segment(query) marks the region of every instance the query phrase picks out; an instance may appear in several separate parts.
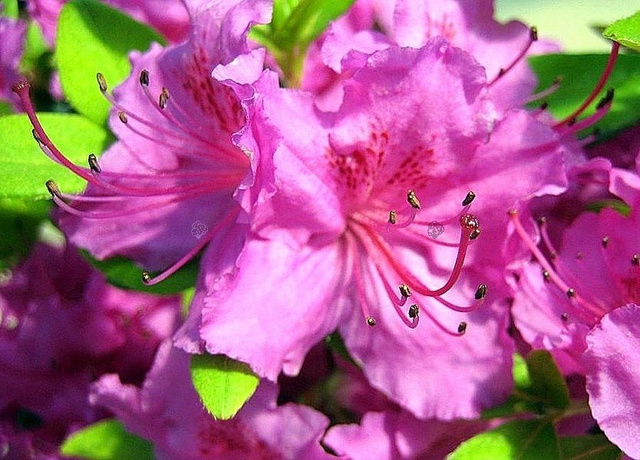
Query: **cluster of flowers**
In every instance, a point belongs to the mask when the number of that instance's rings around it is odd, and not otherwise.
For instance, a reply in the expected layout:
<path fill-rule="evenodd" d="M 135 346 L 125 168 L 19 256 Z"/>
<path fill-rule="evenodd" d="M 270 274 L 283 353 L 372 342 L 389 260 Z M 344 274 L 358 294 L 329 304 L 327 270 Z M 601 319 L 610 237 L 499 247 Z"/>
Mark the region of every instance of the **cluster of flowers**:
<path fill-rule="evenodd" d="M 88 182 L 83 194 L 67 194 L 53 180 L 46 183 L 56 207 L 54 218 L 67 240 L 64 248 L 41 244 L 0 282 L 0 458 L 54 458 L 63 439 L 77 429 L 107 416 L 117 417 L 129 431 L 151 442 L 158 458 L 347 458 L 443 457 L 468 438 L 501 422 L 479 419 L 482 411 L 503 403 L 513 390 L 513 353 L 533 349 L 550 350 L 564 376 L 574 375 L 589 403 L 584 427 L 598 426 L 627 455 L 640 458 L 640 371 L 633 365 L 640 342 L 640 145 L 607 143 L 588 151 L 589 137 L 578 140 L 576 134 L 605 116 L 613 101 L 609 93 L 592 116 L 581 115 L 591 99 L 563 121 L 526 105 L 542 98 L 525 56 L 558 50 L 520 22 L 495 22 L 492 1 L 358 0 L 313 42 L 295 79 L 249 32 L 254 25 L 270 23 L 273 3 L 265 0 L 108 1 L 162 32 L 170 44 L 131 54 L 131 75 L 114 90 L 100 73 L 96 84 L 111 105 L 110 126 L 117 139 L 102 155 L 89 155 L 87 167 L 71 163 L 46 134 L 31 103 L 28 83 L 16 74 L 26 27 L 18 20 L 0 19 L 0 96 L 32 120 L 34 137 L 46 155 Z M 191 354 L 222 354 L 247 364 L 261 380 L 258 390 L 231 421 L 215 420 L 203 407 L 188 372 Z M 199 277 L 186 314 L 179 295 L 159 296 L 114 288 L 77 253 L 80 248 L 99 260 L 123 255 L 139 264 L 145 285 L 159 284 L 199 256 Z M 28 12 L 39 22 L 50 45 L 55 45 L 55 22 L 63 1 L 28 1 Z M 326 337 L 342 338 L 348 359 L 326 346 Z M 618 49 L 616 44 L 601 83 L 611 71 Z"/>

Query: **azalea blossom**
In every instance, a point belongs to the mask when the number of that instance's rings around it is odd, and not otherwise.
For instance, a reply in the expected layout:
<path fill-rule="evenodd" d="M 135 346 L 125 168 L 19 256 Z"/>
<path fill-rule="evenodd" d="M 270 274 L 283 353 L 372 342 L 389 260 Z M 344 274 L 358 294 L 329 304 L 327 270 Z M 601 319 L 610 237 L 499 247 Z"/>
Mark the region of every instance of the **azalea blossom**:
<path fill-rule="evenodd" d="M 25 262 L 11 272 L 0 286 L 0 366 L 4 378 L 0 380 L 0 445 L 10 458 L 19 458 L 22 449 L 43 453 L 54 453 L 62 440 L 69 432 L 95 420 L 103 414 L 88 405 L 89 386 L 96 377 L 105 372 L 116 373 L 126 382 L 140 382 L 151 365 L 158 345 L 173 333 L 179 317 L 180 301 L 178 296 L 157 297 L 147 294 L 123 291 L 107 284 L 102 274 L 90 268 L 73 247 L 60 248 L 39 244 Z"/>
<path fill-rule="evenodd" d="M 11 19 L 4 16 L 0 16 L 0 42 L 2 45 L 0 48 L 0 101 L 6 101 L 10 103 L 12 107 L 17 108 L 15 96 L 11 91 L 12 85 L 19 80 L 18 67 L 22 56 L 24 45 L 26 29 L 26 24 L 22 21 Z M 0 4 L 0 13 L 2 8 Z"/>
<path fill-rule="evenodd" d="M 249 154 L 234 144 L 233 137 L 246 123 L 243 101 L 237 98 L 231 89 L 211 79 L 210 71 L 219 62 L 228 62 L 248 49 L 246 34 L 250 23 L 267 21 L 270 10 L 267 1 L 227 1 L 209 5 L 187 2 L 192 22 L 192 32 L 190 41 L 164 49 L 155 43 L 147 53 L 132 53 L 133 74 L 111 95 L 105 78 L 98 74 L 98 86 L 113 105 L 111 125 L 119 140 L 98 159 L 93 153 L 88 158 L 88 167 L 81 167 L 68 161 L 49 139 L 39 123 L 28 96 L 28 84 L 22 83 L 15 87 L 34 125 L 36 138 L 47 155 L 87 181 L 89 186 L 83 195 L 68 195 L 51 180 L 47 186 L 60 210 L 59 223 L 74 244 L 89 250 L 96 258 L 103 259 L 117 255 L 129 257 L 151 270 L 166 270 L 157 277 L 146 274 L 145 281 L 151 284 L 163 280 L 191 259 L 213 239 L 222 238 L 228 233 L 242 234 L 242 226 L 236 223 L 241 210 L 232 195 L 251 172 Z"/>
<path fill-rule="evenodd" d="M 232 420 L 217 420 L 205 410 L 191 383 L 189 369 L 189 355 L 173 346 L 168 340 L 160 348 L 154 365 L 141 388 L 121 383 L 117 375 L 105 375 L 93 386 L 91 399 L 93 403 L 107 407 L 124 423 L 128 430 L 145 438 L 153 443 L 156 457 L 160 459 L 184 459 L 235 458 L 256 459 L 275 458 L 290 459 L 307 458 L 312 459 L 333 458 L 325 453 L 319 442 L 328 423 L 326 417 L 310 408 L 292 403 L 277 407 L 275 401 L 278 387 L 268 382 L 261 383 L 256 393 Z"/>
<path fill-rule="evenodd" d="M 563 164 L 563 137 L 523 110 L 499 111 L 490 97 L 485 69 L 469 54 L 436 37 L 419 49 L 390 47 L 370 54 L 353 53 L 342 61 L 344 99 L 336 112 L 317 109 L 314 94 L 257 83 L 252 129 L 244 132 L 240 142 L 261 153 L 257 174 L 263 185 L 241 199 L 250 216 L 251 234 L 229 276 L 205 279 L 200 335 L 210 353 L 223 353 L 250 364 L 258 374 L 274 380 L 280 372 L 297 374 L 307 349 L 336 328 L 374 386 L 419 417 L 471 417 L 509 393 L 512 343 L 506 334 L 506 310 L 500 292 L 507 296 L 495 250 L 506 233 L 506 221 L 482 217 L 504 212 L 514 203 L 537 194 L 561 191 L 566 183 L 562 169 L 551 165 Z M 233 85 L 233 66 L 214 71 L 214 76 Z M 484 298 L 489 283 L 496 282 L 495 297 Z M 514 182 L 512 164 L 520 179 Z"/>
<path fill-rule="evenodd" d="M 639 430 L 631 409 L 637 393 L 632 364 L 637 333 L 635 324 L 640 300 L 640 176 L 634 171 L 620 170 L 609 165 L 605 181 L 597 184 L 609 194 L 593 196 L 588 205 L 606 206 L 602 209 L 583 211 L 555 235 L 548 233 L 548 219 L 540 220 L 538 226 L 540 243 L 536 244 L 525 227 L 525 223 L 515 211 L 510 214 L 515 232 L 533 255 L 533 261 L 526 254 L 511 265 L 510 273 L 515 275 L 513 313 L 515 323 L 525 340 L 535 348 L 543 348 L 552 352 L 565 373 L 578 373 L 586 376 L 586 385 L 593 416 L 609 439 L 633 458 L 639 456 L 635 441 Z M 573 198 L 574 207 L 581 202 Z"/>

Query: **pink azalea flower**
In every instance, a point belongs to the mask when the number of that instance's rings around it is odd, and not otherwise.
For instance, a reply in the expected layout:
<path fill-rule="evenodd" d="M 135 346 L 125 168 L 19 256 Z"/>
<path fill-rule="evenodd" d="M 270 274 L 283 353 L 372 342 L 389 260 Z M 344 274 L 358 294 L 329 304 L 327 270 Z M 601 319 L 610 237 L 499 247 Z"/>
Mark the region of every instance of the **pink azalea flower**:
<path fill-rule="evenodd" d="M 22 56 L 24 45 L 26 29 L 26 24 L 22 21 L 14 20 L 0 15 L 0 42 L 2 45 L 0 48 L 0 101 L 7 101 L 17 108 L 16 100 L 11 91 L 12 85 L 16 83 L 20 77 L 17 71 Z"/>
<path fill-rule="evenodd" d="M 180 302 L 178 296 L 162 297 L 119 290 L 107 284 L 101 274 L 95 271 L 71 248 L 61 249 L 38 244 L 30 257 L 0 286 L 0 365 L 3 377 L 0 381 L 0 433 L 8 438 L 9 449 L 17 448 L 24 443 L 44 452 L 54 450 L 69 430 L 95 420 L 101 413 L 88 406 L 89 385 L 97 376 L 106 372 L 116 372 L 127 382 L 140 382 L 151 365 L 160 341 L 171 335 L 179 317 Z M 20 435 L 26 429 L 29 435 Z"/>
<path fill-rule="evenodd" d="M 516 232 L 526 244 L 530 252 L 525 252 L 520 260 L 514 263 L 511 268 L 517 279 L 513 309 L 515 323 L 525 339 L 536 348 L 543 348 L 552 351 L 565 371 L 584 374 L 582 355 L 586 346 L 585 339 L 589 331 L 609 312 L 624 305 L 640 302 L 640 270 L 637 265 L 640 252 L 640 185 L 635 191 L 635 197 L 629 201 L 631 211 L 629 216 L 622 215 L 618 210 L 606 208 L 597 213 L 589 211 L 581 212 L 561 234 L 561 239 L 549 235 L 546 220 L 540 224 L 541 248 L 534 243 L 517 213 L 512 213 L 511 218 Z M 535 257 L 534 261 L 529 258 L 531 252 Z"/>
<path fill-rule="evenodd" d="M 249 198 L 252 233 L 233 270 L 226 277 L 206 279 L 200 333 L 210 353 L 224 353 L 249 364 L 260 375 L 275 381 L 279 373 L 297 374 L 307 349 L 338 327 L 353 357 L 362 363 L 370 383 L 419 417 L 472 417 L 509 393 L 512 344 L 506 333 L 506 308 L 499 304 L 503 288 L 495 248 L 505 236 L 507 221 L 482 216 L 502 215 L 515 201 L 546 192 L 559 192 L 564 186 L 561 138 L 550 128 L 519 109 L 500 115 L 488 95 L 485 71 L 470 55 L 437 37 L 421 49 L 391 48 L 368 55 L 358 54 L 343 62 L 345 99 L 337 112 L 322 112 L 315 107 L 312 94 L 257 83 L 256 113 L 241 142 L 259 146 L 261 188 Z M 485 295 L 484 281 L 495 283 L 494 297 L 479 309 Z M 469 190 L 479 197 L 471 215 Z M 470 324 L 466 337 L 460 338 L 466 322 Z M 467 272 L 461 268 L 466 257 L 469 261 Z M 479 225 L 483 234 L 474 241 Z"/>
<path fill-rule="evenodd" d="M 310 408 L 293 404 L 277 407 L 275 401 L 277 390 L 276 386 L 267 382 L 262 383 L 255 394 L 232 420 L 218 421 L 206 412 L 190 381 L 189 366 L 189 355 L 173 347 L 170 342 L 165 342 L 159 350 L 155 364 L 141 388 L 121 383 L 116 375 L 106 375 L 94 384 L 91 398 L 93 403 L 107 407 L 124 423 L 128 430 L 149 440 L 154 444 L 156 457 L 160 459 L 193 459 L 226 458 L 261 459 L 281 458 L 286 459 L 307 458 L 311 459 L 330 458 L 324 451 L 319 442 L 329 421 L 324 416 Z"/>
<path fill-rule="evenodd" d="M 60 224 L 73 242 L 101 259 L 117 255 L 128 256 L 152 270 L 167 269 L 155 280 L 146 274 L 146 282 L 158 282 L 177 270 L 211 241 L 230 233 L 242 233 L 240 226 L 235 223 L 241 210 L 233 197 L 235 191 L 250 174 L 250 152 L 243 151 L 234 144 L 233 135 L 242 129 L 246 121 L 243 105 L 251 102 L 238 99 L 230 88 L 210 78 L 210 72 L 217 63 L 228 63 L 240 54 L 249 51 L 245 36 L 249 26 L 254 21 L 267 22 L 270 9 L 267 1 L 249 0 L 217 2 L 213 5 L 187 2 L 193 23 L 191 41 L 164 49 L 154 44 L 146 54 L 132 53 L 133 75 L 110 95 L 103 77 L 98 78 L 101 89 L 114 106 L 111 123 L 119 139 L 98 161 L 94 155 L 89 155 L 89 168 L 73 165 L 54 146 L 41 128 L 28 98 L 28 88 L 25 84 L 15 87 L 35 127 L 36 137 L 47 154 L 89 182 L 88 191 L 79 196 L 65 194 L 52 181 L 47 185 L 60 211 Z M 261 65 L 245 72 L 253 74 L 252 81 L 260 75 Z"/>
<path fill-rule="evenodd" d="M 102 0 L 108 4 L 119 9 L 141 22 L 152 26 L 170 41 L 176 43 L 186 39 L 189 32 L 189 16 L 183 1 L 177 0 Z M 55 40 L 58 18 L 63 7 L 69 0 L 28 0 L 27 5 L 29 14 L 39 25 L 47 42 L 51 46 L 55 45 Z"/>
<path fill-rule="evenodd" d="M 586 336 L 587 347 L 584 357 L 590 406 L 594 417 L 608 438 L 617 445 L 631 458 L 640 458 L 640 447 L 637 442 L 640 437 L 640 374 L 637 363 L 640 346 L 640 306 L 634 302 L 613 310 L 604 316 L 601 320 Z M 640 289 L 640 284 L 636 279 L 635 289 Z"/>

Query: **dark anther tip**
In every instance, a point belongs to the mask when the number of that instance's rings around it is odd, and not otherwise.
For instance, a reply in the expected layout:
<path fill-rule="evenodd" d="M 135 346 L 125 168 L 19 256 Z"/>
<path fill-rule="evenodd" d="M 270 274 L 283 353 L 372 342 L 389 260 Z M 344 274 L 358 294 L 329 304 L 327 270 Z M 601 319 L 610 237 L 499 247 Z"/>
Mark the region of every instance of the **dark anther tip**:
<path fill-rule="evenodd" d="M 376 321 L 373 317 L 369 316 L 366 320 L 367 324 L 372 327 L 376 325 Z"/>
<path fill-rule="evenodd" d="M 419 306 L 415 304 L 414 304 L 410 306 L 408 312 L 408 316 L 412 319 L 416 318 L 419 314 Z"/>
<path fill-rule="evenodd" d="M 143 69 L 140 73 L 139 80 L 140 84 L 145 87 L 149 87 L 149 72 L 147 69 Z"/>
<path fill-rule="evenodd" d="M 466 331 L 467 327 L 467 323 L 463 321 L 464 322 L 460 322 L 457 329 L 459 334 L 464 334 Z"/>
<path fill-rule="evenodd" d="M 476 300 L 480 300 L 485 298 L 487 293 L 488 288 L 486 284 L 480 284 L 478 287 L 474 297 L 475 297 Z"/>
<path fill-rule="evenodd" d="M 538 31 L 537 27 L 533 26 L 530 29 L 530 39 L 533 41 L 537 41 L 538 39 Z"/>
<path fill-rule="evenodd" d="M 476 198 L 476 194 L 472 191 L 469 191 L 466 196 L 464 200 L 462 202 L 462 206 L 467 206 L 471 204 L 474 200 Z"/>
<path fill-rule="evenodd" d="M 30 88 L 30 84 L 28 81 L 24 80 L 20 80 L 18 81 L 12 85 L 12 91 L 16 93 L 20 92 L 26 88 L 26 89 Z"/>
<path fill-rule="evenodd" d="M 144 284 L 148 284 L 151 280 L 151 276 L 148 271 L 147 273 L 146 271 L 142 273 L 141 277 Z"/>
<path fill-rule="evenodd" d="M 108 87 L 106 80 L 103 74 L 101 73 L 97 73 L 96 76 L 97 81 L 101 92 L 103 92 L 103 93 L 107 91 Z"/>
<path fill-rule="evenodd" d="M 93 173 L 100 173 L 101 171 L 97 158 L 95 154 L 91 153 L 88 157 L 88 163 L 90 168 Z"/>

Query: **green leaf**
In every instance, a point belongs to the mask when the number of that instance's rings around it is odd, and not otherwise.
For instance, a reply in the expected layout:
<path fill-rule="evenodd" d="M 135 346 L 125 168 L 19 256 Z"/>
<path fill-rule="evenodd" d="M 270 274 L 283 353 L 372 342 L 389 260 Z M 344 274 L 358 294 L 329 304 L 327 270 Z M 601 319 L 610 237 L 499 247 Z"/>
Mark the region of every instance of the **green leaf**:
<path fill-rule="evenodd" d="M 87 460 L 143 460 L 147 459 L 153 460 L 154 456 L 152 444 L 145 440 L 126 431 L 122 423 L 115 419 L 108 419 L 96 423 L 74 433 L 64 441 L 60 449 L 61 455 L 72 457 L 80 457 Z"/>
<path fill-rule="evenodd" d="M 47 201 L 29 201 L 5 199 L 0 199 L 0 239 L 0 270 L 5 270 L 15 265 L 21 259 L 28 255 L 32 246 L 36 242 L 40 225 L 48 216 L 51 204 Z"/>
<path fill-rule="evenodd" d="M 231 419 L 254 393 L 259 383 L 259 379 L 246 364 L 232 359 L 224 355 L 215 355 L 201 354 L 203 355 L 192 355 L 190 367 L 193 384 L 205 407 L 215 418 L 224 420 Z"/>
<path fill-rule="evenodd" d="M 31 133 L 32 127 L 26 115 L 18 114 L 0 117 L 0 198 L 41 199 L 48 198 L 49 194 L 45 186 L 46 180 L 53 179 L 63 192 L 74 193 L 84 189 L 85 182 L 45 155 L 38 146 Z M 43 113 L 40 116 L 41 123 L 56 146 L 74 163 L 86 165 L 88 153 L 101 152 L 111 142 L 111 136 L 107 131 L 79 115 L 65 114 Z"/>
<path fill-rule="evenodd" d="M 564 460 L 617 460 L 622 458 L 622 452 L 603 435 L 592 435 L 590 436 L 564 437 L 559 438 L 561 457 Z"/>
<path fill-rule="evenodd" d="M 558 441 L 553 426 L 549 421 L 541 420 L 519 420 L 502 425 L 497 428 L 480 434 L 462 443 L 447 459 L 452 460 L 488 460 L 503 459 L 536 460 L 542 459 L 549 460 L 560 460 Z"/>
<path fill-rule="evenodd" d="M 539 79 L 538 91 L 551 87 L 558 76 L 562 78 L 560 88 L 545 99 L 549 103 L 548 110 L 559 120 L 569 115 L 578 108 L 594 88 L 609 57 L 605 54 L 549 54 L 530 57 L 530 62 Z M 615 94 L 609 114 L 596 124 L 601 133 L 601 137 L 608 137 L 625 128 L 635 124 L 640 120 L 640 64 L 640 55 L 620 55 L 606 86 L 615 89 Z M 594 113 L 597 100 L 592 105 L 581 117 Z"/>
<path fill-rule="evenodd" d="M 524 391 L 537 397 L 548 407 L 559 409 L 566 409 L 570 403 L 569 391 L 564 379 L 551 355 L 548 351 L 540 350 L 534 350 L 529 353 L 526 358 L 527 365 L 531 379 L 531 386 Z"/>
<path fill-rule="evenodd" d="M 597 213 L 604 209 L 611 209 L 619 213 L 624 216 L 629 216 L 631 212 L 631 207 L 623 201 L 615 199 L 603 199 L 599 200 L 596 200 L 586 204 L 585 209 L 588 211 L 595 212 Z"/>
<path fill-rule="evenodd" d="M 2 11 L 2 15 L 11 18 L 18 18 L 19 14 L 18 2 L 15 0 L 2 0 L 1 3 L 3 7 L 1 11 Z"/>
<path fill-rule="evenodd" d="M 624 46 L 632 49 L 636 51 L 640 51 L 640 10 L 632 16 L 616 21 L 603 30 L 603 36 L 619 43 Z"/>
<path fill-rule="evenodd" d="M 105 260 L 98 260 L 90 256 L 88 252 L 82 251 L 83 256 L 96 268 L 102 272 L 106 277 L 108 282 L 113 285 L 120 288 L 144 292 L 159 294 L 176 294 L 195 286 L 199 268 L 199 259 L 194 258 L 175 273 L 165 280 L 155 285 L 149 286 L 145 285 L 142 281 L 142 277 L 143 269 L 130 260 L 124 257 L 115 257 Z"/>
<path fill-rule="evenodd" d="M 59 17 L 55 57 L 58 64 L 61 84 L 65 94 L 75 109 L 100 125 L 106 124 L 109 109 L 109 104 L 100 92 L 96 79 L 96 73 L 102 73 L 111 87 L 120 83 L 128 76 L 131 67 L 127 56 L 131 50 L 146 51 L 153 40 L 164 45 L 164 39 L 151 28 L 140 23 L 117 10 L 95 0 L 73 0 L 64 6 Z"/>
<path fill-rule="evenodd" d="M 297 86 L 301 77 L 303 62 L 309 45 L 326 29 L 330 22 L 336 19 L 346 12 L 354 2 L 354 0 L 274 0 L 272 22 L 268 24 L 255 26 L 250 33 L 250 37 L 266 46 L 274 55 L 288 82 L 292 86 Z"/>

